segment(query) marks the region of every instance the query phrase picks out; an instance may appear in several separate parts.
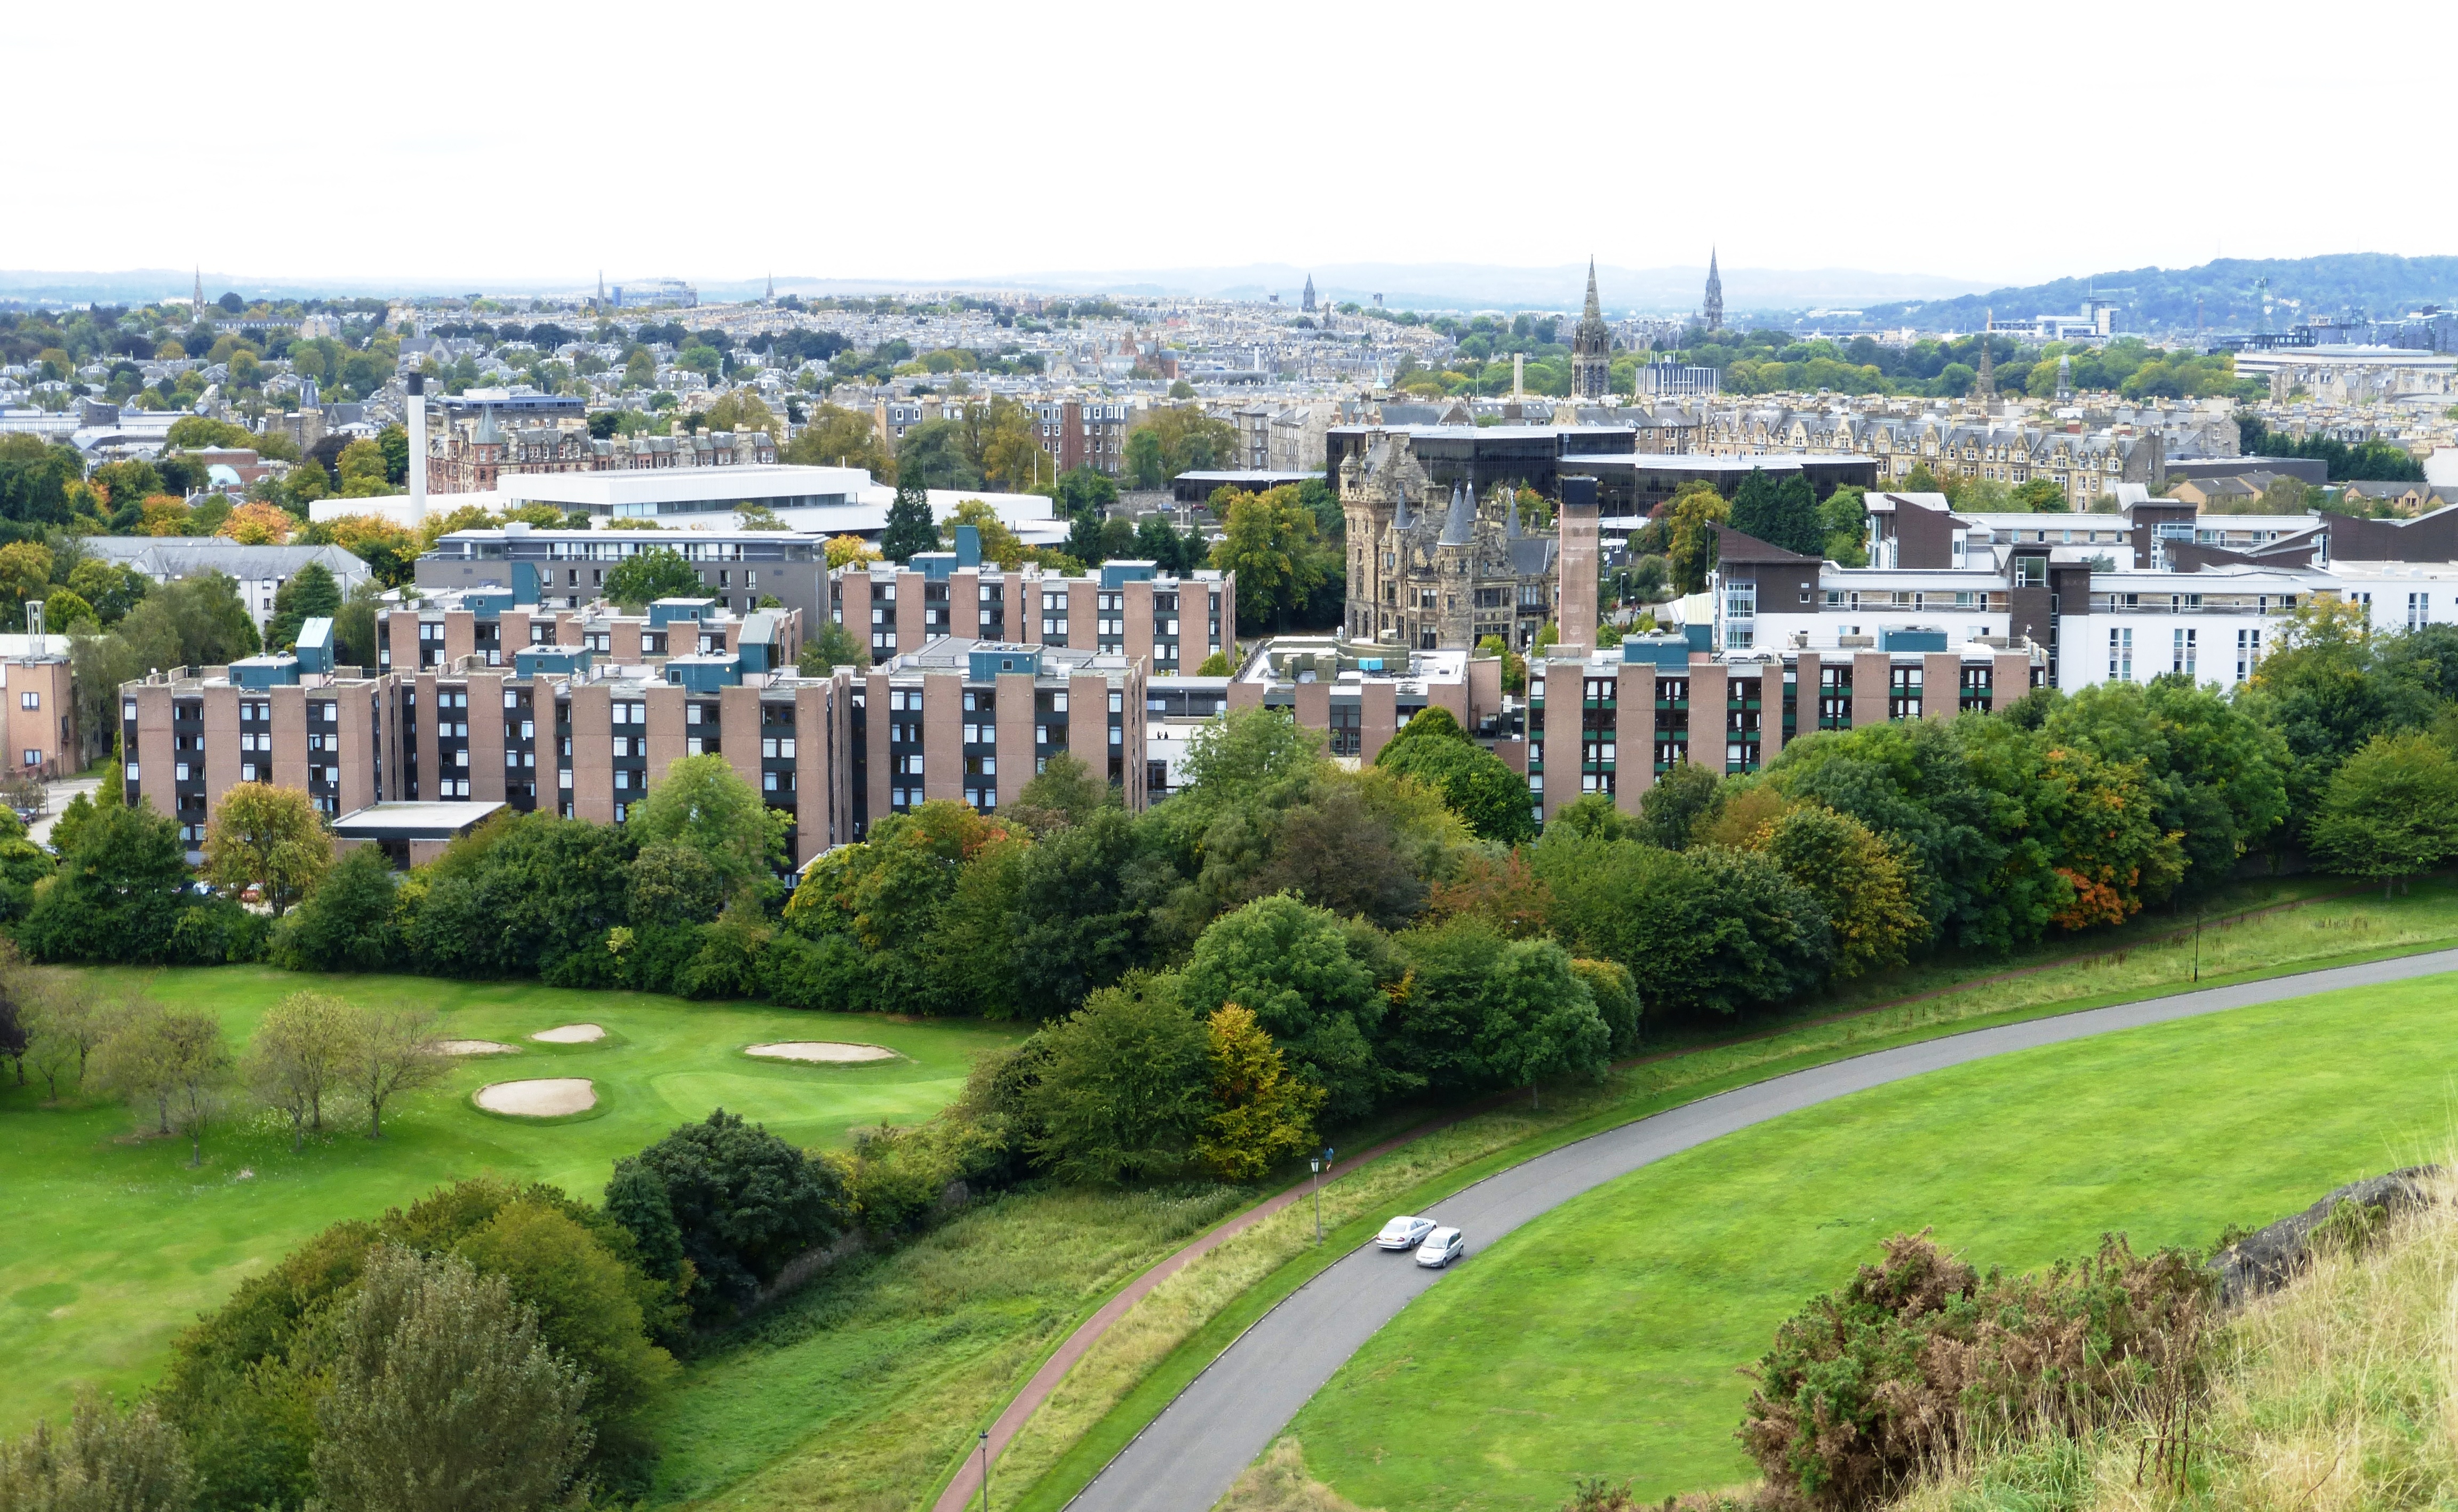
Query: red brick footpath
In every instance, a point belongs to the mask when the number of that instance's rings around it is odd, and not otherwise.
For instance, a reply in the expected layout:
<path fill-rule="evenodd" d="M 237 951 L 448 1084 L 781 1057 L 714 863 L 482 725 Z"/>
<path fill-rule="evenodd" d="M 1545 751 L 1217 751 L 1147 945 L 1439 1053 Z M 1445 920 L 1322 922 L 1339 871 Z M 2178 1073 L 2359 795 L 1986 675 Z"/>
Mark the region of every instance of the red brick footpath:
<path fill-rule="evenodd" d="M 1077 1328 L 1014 1397 L 989 1430 L 989 1456 L 994 1460 L 1094 1344 L 1159 1283 L 1219 1245 L 1301 1199 L 1311 1188 L 1301 1183 L 1228 1219 L 1142 1274 Z M 2196 926 L 2188 925 L 2129 943 L 2124 949 L 2091 951 L 1814 1020 L 1794 1022 L 1758 1033 L 1644 1055 L 1618 1064 L 1632 1067 L 1850 1020 L 1914 1003 L 2093 960 L 2122 959 L 2131 949 L 2181 938 Z M 1438 1120 L 1417 1127 L 1340 1163 L 1323 1175 L 1333 1180 L 1420 1138 L 1516 1098 L 1516 1090 L 1482 1099 Z M 969 1450 L 952 1481 L 935 1503 L 934 1512 L 962 1512 L 980 1490 L 983 1460 L 979 1444 Z M 2341 897 L 2368 887 L 2344 889 L 2204 922 L 2206 927 L 2222 927 L 2255 918 Z"/>

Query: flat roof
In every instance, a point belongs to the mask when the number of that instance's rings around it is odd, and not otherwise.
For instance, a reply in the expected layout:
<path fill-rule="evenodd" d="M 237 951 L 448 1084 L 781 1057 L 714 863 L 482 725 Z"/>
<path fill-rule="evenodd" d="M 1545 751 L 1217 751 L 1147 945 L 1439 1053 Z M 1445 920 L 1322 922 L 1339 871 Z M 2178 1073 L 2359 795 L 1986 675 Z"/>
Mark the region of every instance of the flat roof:
<path fill-rule="evenodd" d="M 861 503 L 864 494 L 877 487 L 867 468 L 752 464 L 720 466 L 612 469 L 583 472 L 501 472 L 494 491 L 507 500 L 611 507 L 619 505 L 651 505 L 718 500 L 749 501 L 832 494 L 845 496 L 844 503 Z M 456 495 L 430 494 L 429 507 L 452 507 L 461 500 Z"/>
<path fill-rule="evenodd" d="M 1850 453 L 1776 453 L 1743 457 L 1639 452 L 1635 453 L 1565 454 L 1558 461 L 1565 471 L 1574 466 L 1608 466 L 1636 470 L 1722 472 L 1746 472 L 1752 470 L 1781 470 L 1808 465 L 1862 465 L 1875 466 L 1878 458 Z"/>
<path fill-rule="evenodd" d="M 334 819 L 332 829 L 339 838 L 361 839 L 449 839 L 462 835 L 507 806 L 503 801 L 407 801 L 377 803 Z"/>

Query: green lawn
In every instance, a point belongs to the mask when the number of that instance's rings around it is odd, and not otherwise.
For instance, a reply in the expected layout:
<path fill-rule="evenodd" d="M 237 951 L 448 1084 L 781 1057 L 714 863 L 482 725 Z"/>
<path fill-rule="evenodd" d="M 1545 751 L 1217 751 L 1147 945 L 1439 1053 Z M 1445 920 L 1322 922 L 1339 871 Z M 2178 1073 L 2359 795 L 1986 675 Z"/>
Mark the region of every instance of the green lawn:
<path fill-rule="evenodd" d="M 2305 1206 L 2332 1184 L 2445 1152 L 2458 1060 L 2458 977 L 2292 1001 L 2004 1057 L 1856 1095 L 1741 1132 L 1619 1179 L 1483 1250 L 1368 1343 L 1293 1424 L 1313 1472 L 1364 1507 L 1553 1509 L 1580 1476 L 1634 1477 L 1639 1501 L 1746 1480 L 1755 1472 L 1731 1439 L 1750 1384 L 1736 1373 L 1761 1353 L 1776 1324 L 1810 1294 L 1838 1284 L 1891 1232 L 1927 1227 L 1976 1263 L 2029 1267 L 2091 1248 L 2103 1231 L 2126 1231 L 2138 1246 L 2208 1243 L 2229 1222 L 2260 1223 Z"/>
<path fill-rule="evenodd" d="M 416 1002 L 438 1009 L 446 1034 L 522 1045 L 521 1053 L 466 1062 L 440 1087 L 386 1110 L 385 1141 L 370 1144 L 355 1127 L 293 1156 L 284 1128 L 265 1114 L 227 1124 L 208 1136 L 203 1169 L 188 1170 L 186 1142 L 129 1138 L 137 1121 L 115 1103 L 43 1108 L 38 1087 L 0 1087 L 0 1147 L 7 1150 L 7 1221 L 0 1229 L 0 1316 L 11 1342 L 12 1372 L 0 1390 L 0 1433 L 21 1433 L 39 1416 L 60 1416 L 80 1381 L 125 1393 L 152 1383 L 173 1333 L 307 1235 L 343 1217 L 375 1214 L 457 1178 L 483 1174 L 550 1182 L 594 1201 L 615 1159 L 720 1105 L 807 1147 L 842 1143 L 854 1127 L 926 1119 L 959 1092 L 973 1052 L 1014 1042 L 1021 1031 L 979 1023 L 923 1024 L 618 993 L 384 976 L 318 978 L 251 966 L 218 969 L 93 973 L 114 992 L 145 985 L 161 1002 L 218 1012 L 238 1046 L 270 1003 L 309 985 L 365 1003 Z M 484 1083 L 535 1076 L 589 1076 L 596 1085 L 596 1111 L 540 1125 L 481 1112 L 468 1099 Z M 750 1061 L 740 1046 L 775 1039 L 843 1039 L 887 1046 L 904 1058 L 866 1066 L 800 1066 Z M 597 1023 L 610 1036 L 595 1046 L 530 1045 L 527 1034 L 568 1023 Z"/>

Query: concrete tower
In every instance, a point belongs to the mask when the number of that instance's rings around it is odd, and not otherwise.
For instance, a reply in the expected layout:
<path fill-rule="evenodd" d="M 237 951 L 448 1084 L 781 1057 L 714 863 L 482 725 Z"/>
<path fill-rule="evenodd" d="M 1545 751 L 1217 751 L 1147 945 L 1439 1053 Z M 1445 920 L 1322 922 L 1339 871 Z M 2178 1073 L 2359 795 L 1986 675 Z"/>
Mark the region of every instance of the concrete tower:
<path fill-rule="evenodd" d="M 1574 399 L 1601 399 L 1608 393 L 1611 346 L 1611 333 L 1601 316 L 1594 263 L 1592 257 L 1587 285 L 1584 313 L 1573 333 L 1572 347 L 1572 389 Z"/>
<path fill-rule="evenodd" d="M 1703 323 L 1709 331 L 1722 330 L 1724 322 L 1724 300 L 1716 250 L 1711 246 L 1711 261 L 1705 286 L 1702 313 Z"/>

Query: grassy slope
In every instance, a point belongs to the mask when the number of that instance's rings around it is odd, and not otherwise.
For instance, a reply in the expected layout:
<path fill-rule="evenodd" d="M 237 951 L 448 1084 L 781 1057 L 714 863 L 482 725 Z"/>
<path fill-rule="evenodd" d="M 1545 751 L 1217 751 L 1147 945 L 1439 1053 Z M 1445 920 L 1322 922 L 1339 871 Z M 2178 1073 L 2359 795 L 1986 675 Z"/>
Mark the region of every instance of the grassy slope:
<path fill-rule="evenodd" d="M 2458 1329 L 2451 1326 L 2450 1300 L 2458 1276 L 2458 1195 L 2445 1180 L 2436 1205 L 2398 1221 L 2360 1256 L 2327 1252 L 2291 1287 L 2242 1311 L 2212 1339 L 2213 1390 L 2191 1430 L 2201 1450 L 2190 1460 L 2179 1497 L 2170 1500 L 2156 1477 L 2137 1478 L 2153 1422 L 2127 1418 L 2077 1439 L 2060 1436 L 1982 1451 L 1916 1488 L 1898 1504 L 1904 1512 L 2035 1512 L 2044 1508 L 2122 1512 L 2159 1507 L 2190 1512 L 2308 1512 L 2316 1508 L 2450 1507 L 2458 1499 Z"/>
<path fill-rule="evenodd" d="M 1293 1424 L 1316 1475 L 1362 1505 L 1551 1509 L 1580 1475 L 1635 1476 L 1639 1501 L 1736 1481 L 1752 1473 L 1730 1438 L 1749 1384 L 1737 1375 L 1804 1295 L 1833 1285 L 1890 1232 L 1926 1226 L 1982 1263 L 2028 1267 L 2089 1247 L 2102 1231 L 2128 1231 L 2139 1245 L 2207 1242 L 2230 1220 L 2260 1221 L 2305 1205 L 2321 1190 L 2441 1148 L 2458 1041 L 2448 1033 L 2458 981 L 2443 978 L 2281 1004 L 2010 1056 L 1885 1087 L 1760 1126 L 1633 1174 L 1506 1237 L 1382 1331 Z"/>
<path fill-rule="evenodd" d="M 1668 1056 L 1617 1070 L 1600 1087 L 1549 1089 L 1543 1115 L 1516 1106 L 1455 1125 L 1401 1183 L 1359 1174 L 1325 1190 L 1325 1215 L 1338 1226 L 1323 1251 L 1310 1248 L 1310 1234 L 1273 1227 L 1232 1242 L 1156 1291 L 1090 1354 L 1052 1402 L 1030 1422 L 994 1479 L 993 1504 L 1054 1512 L 1244 1328 L 1344 1250 L 1362 1243 L 1388 1212 L 1425 1206 L 1471 1181 L 1577 1137 L 1746 1083 L 1895 1044 L 2044 1013 L 2067 1011 L 2190 988 L 2197 947 L 2192 940 L 2166 941 L 2176 922 L 2164 918 L 2090 936 L 2093 954 L 1996 982 L 1987 978 L 2072 956 L 2074 941 L 1983 967 L 1938 962 L 1859 986 L 1840 1000 L 1844 1008 L 1927 991 L 1961 978 L 1980 984 L 1827 1023 L 1834 1001 L 1794 1011 L 1745 1042 L 1711 1044 L 1700 1031 Z M 2312 878 L 2246 886 L 2228 901 L 2233 909 L 2307 899 L 2302 907 L 2208 930 L 2198 945 L 2203 983 L 2242 980 L 2432 947 L 2458 938 L 2458 886 L 2432 881 L 2390 901 L 2371 894 L 2322 899 L 2338 884 Z"/>
<path fill-rule="evenodd" d="M 0 1389 L 0 1434 L 23 1431 L 40 1415 L 59 1416 L 80 1380 L 125 1392 L 151 1382 L 172 1333 L 309 1234 L 342 1217 L 375 1214 L 458 1177 L 486 1173 L 552 1182 L 594 1199 L 616 1158 L 721 1104 L 806 1145 L 842 1143 L 852 1127 L 926 1118 L 959 1091 L 972 1052 L 1013 1040 L 1015 1031 L 979 1024 L 924 1025 L 614 993 L 582 993 L 518 984 L 465 984 L 399 977 L 311 978 L 258 967 L 153 973 L 148 989 L 164 1003 L 214 1010 L 240 1044 L 268 1004 L 308 985 L 369 1003 L 409 1000 L 438 1008 L 449 1035 L 518 1043 L 530 1032 L 577 1021 L 603 1025 L 611 1039 L 594 1046 L 538 1046 L 458 1066 L 446 1085 L 389 1110 L 381 1145 L 346 1131 L 294 1156 L 277 1121 L 260 1116 L 212 1132 L 201 1170 L 187 1170 L 185 1142 L 127 1138 L 135 1124 L 124 1108 L 104 1102 L 43 1108 L 39 1087 L 0 1087 L 0 1145 L 9 1152 L 8 1222 L 0 1227 L 0 1318 L 11 1339 L 12 1371 Z M 467 1095 L 487 1081 L 583 1074 L 597 1083 L 599 1112 L 542 1126 L 478 1112 Z M 747 1060 L 740 1046 L 777 1038 L 838 1038 L 887 1045 L 910 1059 L 868 1067 L 799 1067 Z M 150 980 L 137 972 L 96 972 L 115 992 Z"/>

